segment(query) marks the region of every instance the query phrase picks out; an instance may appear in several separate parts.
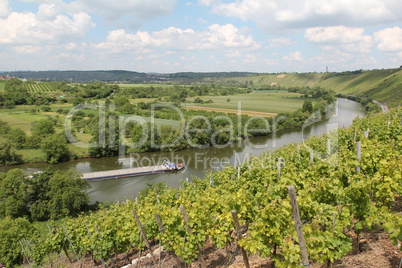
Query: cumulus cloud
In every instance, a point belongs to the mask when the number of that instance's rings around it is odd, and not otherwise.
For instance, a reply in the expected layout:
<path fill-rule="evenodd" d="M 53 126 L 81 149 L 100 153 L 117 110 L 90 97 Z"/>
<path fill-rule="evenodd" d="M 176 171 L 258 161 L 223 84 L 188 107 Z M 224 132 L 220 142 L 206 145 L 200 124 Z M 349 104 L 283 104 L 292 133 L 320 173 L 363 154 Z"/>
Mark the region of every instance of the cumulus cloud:
<path fill-rule="evenodd" d="M 402 6 L 395 0 L 337 0 L 339 1 L 325 0 L 320 1 L 312 0 L 302 0 L 298 1 L 284 0 L 240 0 L 228 2 L 215 1 L 211 0 L 199 0 L 199 4 L 209 6 L 213 13 L 239 18 L 245 21 L 250 20 L 256 22 L 257 25 L 268 32 L 279 32 L 285 29 L 297 29 L 320 26 L 332 26 L 341 24 L 349 26 L 375 25 L 381 23 L 394 22 L 402 19 Z"/>
<path fill-rule="evenodd" d="M 0 18 L 2 18 L 6 16 L 10 13 L 10 9 L 8 4 L 8 0 L 0 0 Z"/>
<path fill-rule="evenodd" d="M 297 51 L 293 52 L 283 58 L 284 60 L 295 61 L 303 61 L 302 53 L 300 51 Z"/>
<path fill-rule="evenodd" d="M 387 28 L 382 30 L 375 33 L 374 34 L 374 38 L 377 45 L 377 48 L 382 51 L 391 52 L 398 52 L 402 53 L 402 29 L 399 27 L 395 27 L 391 28 Z"/>
<path fill-rule="evenodd" d="M 332 44 L 335 45 L 339 48 L 341 48 L 346 51 L 353 52 L 362 52 L 366 53 L 370 51 L 373 41 L 372 37 L 368 35 L 364 35 L 364 28 L 351 28 L 343 26 L 334 26 L 332 27 L 316 27 L 307 29 L 304 36 L 308 41 L 321 44 L 325 46 L 330 48 Z"/>
<path fill-rule="evenodd" d="M 39 6 L 39 10 L 38 11 L 37 16 L 39 20 L 53 20 L 61 13 L 61 9 L 57 6 L 54 4 L 43 4 Z"/>
<path fill-rule="evenodd" d="M 260 46 L 253 40 L 251 35 L 246 34 L 244 29 L 239 29 L 230 24 L 224 25 L 215 24 L 208 27 L 208 31 L 195 31 L 192 29 L 183 29 L 172 27 L 167 28 L 160 31 L 150 32 L 145 32 L 139 31 L 133 34 L 129 33 L 122 29 L 111 31 L 106 38 L 106 42 L 97 43 L 93 44 L 93 47 L 100 50 L 108 50 L 117 53 L 138 48 L 145 48 L 150 47 L 161 48 L 174 51 L 181 50 L 200 50 L 222 48 L 248 48 L 252 49 Z"/>
<path fill-rule="evenodd" d="M 35 14 L 31 12 L 23 13 L 12 12 L 6 17 L 0 20 L 0 27 L 3 31 L 0 31 L 0 43 L 11 44 L 36 44 L 42 42 L 58 43 L 58 41 L 81 37 L 85 35 L 94 24 L 88 14 L 82 12 L 73 14 L 72 16 L 57 14 L 51 5 L 41 5 L 38 14 Z"/>
<path fill-rule="evenodd" d="M 76 0 L 67 5 L 67 9 L 68 8 L 75 11 L 83 11 L 89 13 L 95 13 L 108 20 L 115 20 L 120 18 L 124 16 L 128 16 L 143 19 L 149 19 L 153 18 L 157 16 L 163 16 L 167 15 L 171 13 L 176 2 L 176 0 L 149 0 L 145 1 L 141 0 Z"/>

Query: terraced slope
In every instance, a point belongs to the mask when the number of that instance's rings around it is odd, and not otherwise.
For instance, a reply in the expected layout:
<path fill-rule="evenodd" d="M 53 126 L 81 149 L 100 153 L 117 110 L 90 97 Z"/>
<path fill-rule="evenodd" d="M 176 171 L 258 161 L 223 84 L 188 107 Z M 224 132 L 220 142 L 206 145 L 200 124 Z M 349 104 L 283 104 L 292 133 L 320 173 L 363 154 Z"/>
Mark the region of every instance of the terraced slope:
<path fill-rule="evenodd" d="M 329 89 L 332 89 L 338 93 L 354 95 L 362 97 L 368 97 L 387 104 L 388 106 L 395 107 L 402 104 L 402 69 L 386 69 L 382 70 L 361 71 L 337 73 L 291 73 L 258 75 L 250 77 L 234 78 L 227 78 L 227 81 L 236 81 L 240 83 L 252 82 L 254 86 L 265 85 L 276 85 L 288 87 L 296 86 L 300 87 L 305 86 L 313 87 L 318 86 Z"/>

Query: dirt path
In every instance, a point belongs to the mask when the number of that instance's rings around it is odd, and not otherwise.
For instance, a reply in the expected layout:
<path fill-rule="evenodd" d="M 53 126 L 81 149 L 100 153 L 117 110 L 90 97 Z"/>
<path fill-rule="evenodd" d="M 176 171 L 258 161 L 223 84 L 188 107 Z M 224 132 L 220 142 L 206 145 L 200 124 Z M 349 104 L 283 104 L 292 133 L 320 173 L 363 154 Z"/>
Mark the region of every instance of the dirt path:
<path fill-rule="evenodd" d="M 375 100 L 372 101 L 381 107 L 383 112 L 385 113 L 389 111 L 389 110 L 386 104 L 384 103 L 379 102 Z"/>

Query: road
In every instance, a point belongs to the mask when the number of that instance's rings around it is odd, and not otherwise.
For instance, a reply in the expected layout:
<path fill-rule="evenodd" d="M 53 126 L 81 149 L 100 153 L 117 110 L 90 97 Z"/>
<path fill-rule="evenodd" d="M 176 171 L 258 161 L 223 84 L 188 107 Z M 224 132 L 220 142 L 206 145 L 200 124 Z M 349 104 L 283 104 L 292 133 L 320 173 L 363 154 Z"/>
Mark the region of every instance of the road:
<path fill-rule="evenodd" d="M 381 107 L 383 112 L 385 113 L 389 111 L 389 110 L 386 104 L 384 103 L 379 102 L 375 100 L 373 100 L 373 103 L 375 103 Z"/>

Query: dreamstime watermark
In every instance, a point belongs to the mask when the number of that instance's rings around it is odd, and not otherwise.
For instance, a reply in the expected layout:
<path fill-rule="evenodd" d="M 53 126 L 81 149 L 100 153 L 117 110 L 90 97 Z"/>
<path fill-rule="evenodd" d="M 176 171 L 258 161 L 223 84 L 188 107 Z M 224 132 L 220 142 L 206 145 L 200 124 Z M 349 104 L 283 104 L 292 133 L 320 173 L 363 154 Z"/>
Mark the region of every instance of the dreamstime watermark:
<path fill-rule="evenodd" d="M 162 103 L 152 104 L 150 108 L 150 118 L 136 115 L 116 115 L 116 105 L 103 102 L 96 104 L 81 104 L 70 110 L 65 119 L 65 133 L 69 142 L 80 148 L 89 148 L 95 146 L 102 148 L 108 147 L 119 148 L 119 156 L 124 157 L 131 148 L 136 149 L 147 146 L 153 150 L 159 150 L 174 147 L 184 142 L 193 148 L 201 148 L 208 146 L 219 148 L 229 148 L 235 144 L 242 143 L 253 149 L 263 149 L 271 147 L 276 148 L 277 131 L 287 122 L 288 117 L 284 115 L 269 118 L 261 116 L 243 116 L 240 101 L 236 110 L 232 111 L 237 114 L 233 116 L 222 114 L 211 116 L 197 115 L 186 118 L 182 110 L 173 105 Z M 338 123 L 326 123 L 327 135 L 331 133 L 331 139 L 327 144 L 328 151 L 326 155 L 315 150 L 305 142 L 305 130 L 311 130 L 315 123 L 322 120 L 324 115 L 327 119 L 338 116 L 338 103 L 326 106 L 325 111 L 318 111 L 310 115 L 304 122 L 301 129 L 301 143 L 308 149 L 315 159 L 325 160 L 332 155 L 331 163 L 337 163 L 333 159 L 337 159 L 337 151 L 338 137 L 334 131 L 338 129 Z M 97 140 L 93 142 L 84 142 L 77 139 L 75 134 L 74 117 L 80 110 L 96 110 L 98 114 L 98 131 Z M 175 132 L 174 139 L 162 144 L 159 139 L 162 129 L 157 127 L 157 115 L 160 110 L 168 111 L 176 114 L 176 118 L 179 118 L 179 125 Z M 216 168 L 230 164 L 230 159 L 226 158 L 206 159 L 205 155 L 199 154 L 190 159 L 170 159 L 170 161 L 187 163 L 194 160 L 194 165 Z M 264 135 L 270 135 L 270 143 L 256 144 L 251 137 Z M 129 124 L 140 126 L 137 130 L 136 139 L 127 136 Z M 145 166 L 150 162 L 155 163 L 155 159 L 144 159 L 140 161 L 136 156 L 132 160 L 140 166 Z"/>

